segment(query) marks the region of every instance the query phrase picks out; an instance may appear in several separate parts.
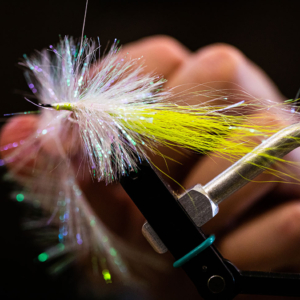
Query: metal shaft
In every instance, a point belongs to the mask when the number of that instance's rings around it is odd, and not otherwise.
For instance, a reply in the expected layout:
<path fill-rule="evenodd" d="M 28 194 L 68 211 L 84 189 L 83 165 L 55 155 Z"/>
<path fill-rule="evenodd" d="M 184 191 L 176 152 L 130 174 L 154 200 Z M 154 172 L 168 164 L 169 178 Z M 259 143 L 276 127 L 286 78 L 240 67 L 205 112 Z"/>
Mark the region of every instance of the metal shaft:
<path fill-rule="evenodd" d="M 296 148 L 300 146 L 300 125 L 298 123 L 283 129 L 258 146 L 251 152 L 245 156 L 208 183 L 203 187 L 210 199 L 217 205 L 236 191 L 248 183 L 277 160 L 269 157 L 281 158 Z"/>

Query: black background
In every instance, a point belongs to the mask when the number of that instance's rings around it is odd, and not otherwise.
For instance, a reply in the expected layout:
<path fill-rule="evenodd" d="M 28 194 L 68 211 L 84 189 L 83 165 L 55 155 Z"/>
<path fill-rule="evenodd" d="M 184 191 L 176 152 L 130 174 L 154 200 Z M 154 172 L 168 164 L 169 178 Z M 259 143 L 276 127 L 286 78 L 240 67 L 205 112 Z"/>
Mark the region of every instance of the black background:
<path fill-rule="evenodd" d="M 159 34 L 169 35 L 177 39 L 192 51 L 212 43 L 221 42 L 232 44 L 241 50 L 252 60 L 264 69 L 276 83 L 287 98 L 293 98 L 300 87 L 300 21 L 299 17 L 300 1 L 223 1 L 144 1 L 117 1 L 89 0 L 85 33 L 89 37 L 99 37 L 104 48 L 117 37 L 124 44 L 148 36 Z M 32 105 L 23 99 L 23 95 L 29 91 L 18 63 L 22 58 L 23 53 L 30 54 L 36 49 L 40 50 L 59 41 L 58 34 L 80 37 L 85 7 L 85 0 L 55 0 L 49 1 L 35 0 L 13 1 L 2 0 L 0 5 L 1 17 L 1 48 L 0 80 L 1 84 L 0 103 L 0 120 L 4 121 L 3 114 L 33 109 Z M 45 291 L 51 291 L 56 295 L 62 295 L 62 290 L 68 291 L 66 282 L 60 279 L 55 288 L 51 280 L 31 262 L 40 250 L 35 248 L 34 243 L 19 230 L 19 222 L 24 209 L 6 199 L 4 188 L 9 191 L 8 185 L 0 182 L 1 198 L 1 239 L 6 246 L 1 246 L 0 256 L 1 271 L 7 279 L 0 284 L 0 296 L 4 299 L 20 293 L 23 297 L 30 295 L 31 299 L 42 299 L 38 296 L 41 292 L 45 297 Z M 68 274 L 67 279 L 73 287 L 75 285 Z"/>
<path fill-rule="evenodd" d="M 99 37 L 103 46 L 117 38 L 124 44 L 146 36 L 161 34 L 169 35 L 177 39 L 186 46 L 193 51 L 208 44 L 219 42 L 229 43 L 237 47 L 267 72 L 287 98 L 293 98 L 300 86 L 300 23 L 299 17 L 300 1 L 201 1 L 162 1 L 138 1 L 122 0 L 116 1 L 90 0 L 88 8 L 85 34 L 89 37 Z M 1 53 L 1 83 L 0 114 L 33 109 L 32 105 L 26 102 L 23 98 L 24 93 L 29 92 L 22 71 L 17 64 L 22 58 L 23 53 L 30 54 L 36 49 L 40 50 L 58 41 L 58 34 L 80 37 L 85 7 L 85 0 L 72 1 L 68 0 L 56 1 L 28 0 L 24 1 L 1 1 L 1 20 L 2 24 Z"/>

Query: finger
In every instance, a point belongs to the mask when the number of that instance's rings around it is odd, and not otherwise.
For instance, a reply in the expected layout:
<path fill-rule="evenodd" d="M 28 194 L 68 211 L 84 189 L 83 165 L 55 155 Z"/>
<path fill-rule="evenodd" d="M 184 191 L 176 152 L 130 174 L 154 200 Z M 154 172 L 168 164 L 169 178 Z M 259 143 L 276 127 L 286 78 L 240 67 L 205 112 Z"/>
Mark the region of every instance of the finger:
<path fill-rule="evenodd" d="M 225 44 L 215 44 L 203 48 L 189 57 L 172 76 L 166 85 L 171 87 L 178 86 L 182 86 L 177 90 L 184 90 L 195 85 L 194 91 L 200 90 L 198 84 L 208 83 L 211 88 L 220 89 L 235 89 L 240 88 L 248 92 L 254 97 L 265 99 L 282 100 L 283 98 L 277 88 L 267 75 L 258 67 L 246 57 L 239 50 L 232 46 Z"/>
<path fill-rule="evenodd" d="M 198 91 L 204 88 L 207 89 L 207 86 L 201 87 L 201 84 L 209 82 L 209 88 L 220 90 L 237 89 L 247 90 L 253 97 L 264 98 L 269 98 L 273 100 L 278 100 L 282 97 L 275 86 L 270 79 L 266 76 L 264 72 L 257 67 L 238 50 L 231 46 L 223 44 L 217 44 L 205 47 L 189 57 L 170 77 L 166 87 L 172 87 L 179 86 L 174 90 L 177 92 L 188 90 L 189 94 L 192 91 Z M 190 159 L 176 153 L 171 153 L 168 151 L 169 156 L 172 156 L 175 160 L 183 163 L 183 165 L 175 164 L 171 162 L 169 164 L 170 174 L 179 174 L 174 178 L 186 187 L 190 187 L 198 180 L 191 180 L 188 178 L 196 176 L 195 172 L 189 175 L 191 169 L 199 169 L 199 165 L 195 161 L 195 156 Z M 159 164 L 163 172 L 168 172 L 168 168 L 164 166 L 163 158 Z M 201 99 L 201 97 L 194 97 L 192 104 L 198 103 L 207 98 Z M 271 190 L 272 184 L 265 187 L 265 191 Z M 225 168 L 223 167 L 216 169 L 218 174 Z M 172 184 L 173 188 L 176 188 L 176 184 Z M 216 168 L 216 164 L 213 164 L 213 168 Z M 207 166 L 208 170 L 211 167 Z"/>
<path fill-rule="evenodd" d="M 38 117 L 33 115 L 29 115 L 27 116 L 20 116 L 11 118 L 2 128 L 0 136 L 0 143 L 1 147 L 3 147 L 12 143 L 20 141 L 25 139 L 37 129 L 37 123 Z M 13 151 L 15 147 L 10 147 L 12 148 L 2 149 L 4 150 L 0 152 L 3 156 L 3 157 L 8 155 L 9 154 Z"/>
<path fill-rule="evenodd" d="M 87 196 L 95 211 L 108 226 L 115 232 L 125 237 L 128 232 L 128 241 L 137 238 L 140 244 L 141 242 L 140 238 L 144 240 L 140 232 L 144 219 L 140 213 L 127 195 L 117 183 L 112 186 L 106 186 L 102 183 L 94 183 L 89 176 L 85 176 L 86 180 L 81 180 L 81 186 Z M 169 37 L 163 36 L 156 36 L 147 38 L 125 45 L 122 49 L 120 55 L 129 53 L 129 57 L 133 59 L 142 57 L 145 62 L 145 67 L 144 72 L 154 72 L 162 75 L 166 78 L 170 77 L 172 73 L 180 67 L 190 54 L 188 50 L 175 40 Z M 112 210 L 123 212 L 115 218 L 111 218 Z M 101 193 L 101 202 L 99 197 L 99 193 Z"/>
<path fill-rule="evenodd" d="M 282 195 L 286 200 L 300 197 L 300 190 L 299 183 L 298 179 L 300 178 L 300 148 L 297 148 L 288 154 L 285 158 L 287 161 L 294 162 L 293 165 L 289 164 L 288 169 L 288 171 L 285 165 L 282 171 L 292 176 L 284 176 L 286 177 L 285 181 L 288 183 L 282 182 L 284 183 L 279 183 L 277 187 L 276 186 L 276 191 L 278 195 Z"/>
<path fill-rule="evenodd" d="M 300 203 L 299 200 L 282 205 L 255 219 L 234 231 L 221 241 L 219 248 L 223 256 L 232 261 L 238 268 L 246 270 L 269 271 L 273 271 L 287 269 L 300 270 L 300 264 Z"/>
<path fill-rule="evenodd" d="M 166 36 L 151 36 L 128 44 L 123 47 L 121 51 L 121 55 L 128 53 L 130 58 L 134 59 L 142 57 L 142 61 L 145 61 L 144 73 L 152 73 L 154 72 L 159 75 L 163 75 L 163 77 L 167 79 L 187 60 L 190 55 L 190 51 L 186 48 L 176 40 L 170 37 Z"/>
<path fill-rule="evenodd" d="M 8 123 L 3 126 L 0 136 L 1 155 L 4 159 L 13 155 L 13 159 L 7 161 L 7 166 L 11 168 L 19 164 L 22 159 L 23 163 L 27 159 L 26 167 L 30 167 L 34 164 L 36 168 L 40 160 L 47 160 L 49 155 L 56 158 L 60 156 L 56 142 L 57 138 L 55 135 L 60 135 L 60 140 L 63 141 L 62 145 L 63 151 L 71 156 L 78 147 L 78 136 L 74 139 L 74 134 L 78 135 L 77 125 L 75 126 L 67 120 L 63 120 L 60 128 L 56 128 L 55 134 L 51 128 L 51 121 L 48 125 L 47 119 L 42 119 L 35 115 L 30 115 L 26 116 L 19 116 L 11 118 Z M 43 155 L 37 155 L 38 152 L 43 152 Z M 28 143 L 29 138 L 32 140 Z"/>
<path fill-rule="evenodd" d="M 96 211 L 105 223 L 109 227 L 115 232 L 126 236 L 126 232 L 130 232 L 133 238 L 135 235 L 131 228 L 137 225 L 135 229 L 139 231 L 142 223 L 141 215 L 137 212 L 135 206 L 131 204 L 130 200 L 121 188 L 117 184 L 112 188 L 106 186 L 102 184 L 93 183 L 89 175 L 85 170 L 83 170 L 84 176 L 79 176 L 79 182 L 83 190 Z M 142 55 L 146 65 L 144 72 L 154 71 L 159 74 L 163 74 L 167 77 L 185 60 L 188 55 L 188 51 L 180 44 L 171 38 L 161 36 L 148 38 L 142 40 L 125 46 L 121 52 L 129 52 L 131 58 L 140 58 Z M 46 143 L 43 148 L 48 154 L 55 155 L 55 144 L 51 143 Z M 7 126 L 3 132 L 5 138 L 10 136 L 14 139 L 11 128 Z M 124 213 L 116 218 L 111 218 L 112 210 L 122 211 Z M 22 118 L 20 127 L 26 127 L 27 118 Z M 98 196 L 100 192 L 102 194 L 101 199 Z M 78 161 L 74 161 L 78 168 Z M 29 136 L 31 132 L 27 132 L 26 135 Z M 18 123 L 17 118 L 14 122 Z M 67 139 L 61 139 L 65 142 Z M 32 165 L 35 161 L 31 161 Z M 130 224 L 136 222 L 134 225 Z"/>
<path fill-rule="evenodd" d="M 5 160 L 18 151 L 29 136 L 36 132 L 38 125 L 38 117 L 33 115 L 29 115 L 27 116 L 20 116 L 11 118 L 2 128 L 0 135 L 0 156 Z M 31 155 L 28 153 L 29 149 L 24 152 L 19 152 L 16 156 L 15 154 L 12 160 L 7 159 L 6 163 L 7 167 L 12 168 L 25 158 L 27 155 Z M 26 167 L 30 167 L 33 163 L 33 159 L 29 159 L 26 163 Z M 26 172 L 25 168 L 23 168 L 22 172 Z M 34 149 L 31 150 L 34 151 Z"/>
<path fill-rule="evenodd" d="M 252 96 L 260 98 L 267 98 L 279 101 L 282 97 L 270 79 L 256 66 L 239 51 L 235 48 L 231 46 L 222 44 L 216 44 L 201 49 L 190 57 L 171 77 L 167 85 L 172 86 L 180 85 L 179 89 L 183 90 L 187 88 L 187 83 L 191 83 L 195 85 L 204 83 L 210 81 L 211 88 L 220 89 L 246 89 Z M 276 184 L 264 182 L 274 180 L 274 178 L 267 174 L 263 174 L 254 180 L 263 182 L 262 184 L 250 183 L 245 187 L 236 193 L 220 205 L 220 213 L 205 227 L 209 231 L 216 231 L 223 230 L 225 225 L 230 223 L 257 200 L 274 188 Z M 185 165 L 180 172 L 185 187 L 189 188 L 198 183 L 205 184 L 231 165 L 223 159 L 206 157 L 198 161 L 194 161 L 190 171 L 191 163 L 184 162 Z M 196 85 L 195 90 L 202 88 Z M 183 159 L 178 156 L 178 160 Z M 176 178 L 179 182 L 181 178 Z M 228 219 L 229 214 L 232 218 Z M 197 98 L 197 101 L 202 100 Z"/>
<path fill-rule="evenodd" d="M 150 72 L 156 71 L 157 73 L 166 75 L 167 76 L 179 67 L 189 54 L 188 50 L 185 48 L 178 42 L 176 40 L 166 36 L 155 36 L 153 37 L 145 38 L 139 41 L 125 45 L 122 51 L 125 52 L 130 52 L 130 57 L 135 58 L 144 57 L 146 64 L 145 71 Z M 38 120 L 36 116 L 24 116 L 20 117 L 12 118 L 8 125 L 3 127 L 2 134 L 1 145 L 5 145 L 14 142 L 22 137 L 23 140 L 36 130 L 38 125 Z M 50 152 L 52 146 L 48 144 L 44 148 Z M 8 149 L 10 150 L 2 155 L 6 156 L 14 149 Z M 69 141 L 65 137 L 63 140 L 69 143 Z"/>
<path fill-rule="evenodd" d="M 90 174 L 84 169 L 85 174 L 81 176 L 77 176 L 80 185 L 91 205 L 94 209 L 96 213 L 110 230 L 118 235 L 122 236 L 132 243 L 136 243 L 145 246 L 146 243 L 140 233 L 144 219 L 142 215 L 132 203 L 127 195 L 122 189 L 120 185 L 116 183 L 106 186 L 103 182 L 99 183 L 93 183 Z M 54 161 L 57 154 L 54 150 L 54 145 L 51 149 L 51 139 L 43 149 L 43 153 L 36 151 L 35 146 L 32 144 L 30 148 L 26 148 L 26 139 L 36 133 L 38 126 L 40 120 L 38 116 L 20 116 L 10 119 L 8 123 L 4 125 L 0 135 L 0 141 L 1 157 L 7 161 L 7 167 L 13 170 L 18 169 L 17 174 L 28 177 L 34 176 L 33 169 L 41 171 L 40 166 L 44 169 L 49 159 L 49 153 L 53 156 L 49 161 Z M 74 158 L 73 162 L 76 174 L 79 168 L 78 160 Z M 7 160 L 13 153 L 13 161 Z M 22 151 L 18 154 L 15 152 L 19 150 L 19 146 Z M 40 144 L 36 145 L 40 150 Z M 25 141 L 24 146 L 21 141 Z M 26 164 L 23 163 L 26 159 Z M 22 167 L 19 169 L 19 164 Z"/>

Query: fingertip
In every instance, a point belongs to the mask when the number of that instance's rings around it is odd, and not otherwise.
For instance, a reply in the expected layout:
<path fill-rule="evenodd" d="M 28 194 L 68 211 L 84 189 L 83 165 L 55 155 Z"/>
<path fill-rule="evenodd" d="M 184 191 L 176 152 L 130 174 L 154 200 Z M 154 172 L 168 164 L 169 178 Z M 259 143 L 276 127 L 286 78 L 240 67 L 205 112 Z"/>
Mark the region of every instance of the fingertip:
<path fill-rule="evenodd" d="M 206 75 L 209 77 L 208 80 L 217 81 L 223 81 L 232 82 L 234 81 L 238 66 L 246 61 L 246 58 L 242 52 L 233 46 L 228 44 L 218 43 L 204 47 L 195 53 L 193 59 L 193 63 L 197 65 L 201 65 L 202 69 L 205 69 Z"/>
<path fill-rule="evenodd" d="M 17 143 L 25 139 L 33 133 L 36 129 L 37 128 L 38 116 L 29 115 L 27 116 L 19 116 L 11 118 L 3 127 L 0 133 L 0 146 L 3 147 L 6 145 L 12 144 L 13 143 Z M 1 150 L 1 155 L 2 157 L 7 156 L 6 154 L 10 153 L 9 149 L 5 150 L 4 148 L 2 152 Z"/>
<path fill-rule="evenodd" d="M 201 48 L 189 57 L 181 66 L 177 71 L 175 75 L 171 77 L 167 85 L 171 87 L 178 86 L 182 86 L 181 90 L 187 89 L 187 84 L 192 84 L 189 88 L 189 92 L 193 88 L 193 84 L 205 84 L 214 89 L 225 89 L 240 90 L 247 92 L 255 98 L 264 99 L 271 99 L 278 102 L 284 98 L 280 93 L 275 85 L 265 72 L 248 58 L 237 48 L 228 44 L 218 43 Z M 199 85 L 195 85 L 195 91 L 199 89 Z M 176 89 L 177 93 L 180 90 Z"/>
<path fill-rule="evenodd" d="M 140 58 L 142 57 L 145 61 L 145 65 L 144 72 L 148 73 L 153 71 L 158 74 L 162 75 L 167 79 L 190 55 L 190 51 L 184 46 L 180 42 L 173 38 L 165 35 L 155 35 L 157 36 L 146 37 L 137 41 L 128 44 L 123 47 L 122 51 L 130 54 L 130 58 Z"/>

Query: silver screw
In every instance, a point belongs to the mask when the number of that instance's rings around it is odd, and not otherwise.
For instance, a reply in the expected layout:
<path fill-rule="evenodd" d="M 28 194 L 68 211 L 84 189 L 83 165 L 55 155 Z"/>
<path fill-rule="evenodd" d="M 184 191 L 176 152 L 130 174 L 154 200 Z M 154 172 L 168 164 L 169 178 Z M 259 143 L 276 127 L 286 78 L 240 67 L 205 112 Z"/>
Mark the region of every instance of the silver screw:
<path fill-rule="evenodd" d="M 219 293 L 223 291 L 225 287 L 225 281 L 222 276 L 216 275 L 214 275 L 209 278 L 207 283 L 209 290 L 213 293 Z"/>

